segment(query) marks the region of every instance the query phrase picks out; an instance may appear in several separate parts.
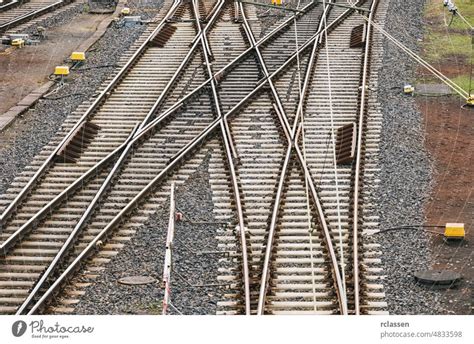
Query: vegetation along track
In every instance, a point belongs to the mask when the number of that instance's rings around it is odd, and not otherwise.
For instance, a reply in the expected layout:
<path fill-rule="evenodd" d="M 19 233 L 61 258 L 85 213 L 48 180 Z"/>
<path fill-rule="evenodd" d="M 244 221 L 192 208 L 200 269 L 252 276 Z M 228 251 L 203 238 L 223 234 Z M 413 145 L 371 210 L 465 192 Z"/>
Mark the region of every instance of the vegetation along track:
<path fill-rule="evenodd" d="M 131 52 L 123 56 L 123 68 L 104 85 L 99 97 L 82 106 L 67 119 L 62 130 L 25 171 L 15 181 L 2 200 L 0 263 L 0 313 L 38 313 L 62 290 L 61 296 L 46 311 L 58 313 L 72 311 L 84 289 L 133 234 L 137 227 L 166 200 L 171 182 L 184 182 L 210 151 L 211 184 L 216 217 L 233 225 L 217 235 L 223 250 L 233 253 L 222 261 L 220 280 L 227 282 L 229 292 L 219 305 L 219 313 L 231 314 L 298 313 L 376 313 L 384 310 L 375 244 L 352 245 L 373 221 L 357 214 L 366 212 L 365 205 L 357 202 L 361 188 L 353 180 L 361 181 L 371 173 L 371 166 L 366 162 L 369 122 L 365 79 L 369 76 L 371 30 L 361 30 L 369 38 L 357 48 L 349 48 L 352 29 L 365 21 L 352 9 L 301 1 L 301 13 L 287 16 L 266 31 L 259 24 L 256 7 L 251 4 L 220 1 L 175 1 L 162 10 L 159 26 L 148 29 Z M 355 137 L 360 136 L 357 157 L 344 165 L 332 166 L 334 133 L 338 127 L 353 123 Z M 371 9 L 372 1 L 359 1 L 356 5 Z M 331 74 L 328 80 L 326 54 L 328 54 Z"/>

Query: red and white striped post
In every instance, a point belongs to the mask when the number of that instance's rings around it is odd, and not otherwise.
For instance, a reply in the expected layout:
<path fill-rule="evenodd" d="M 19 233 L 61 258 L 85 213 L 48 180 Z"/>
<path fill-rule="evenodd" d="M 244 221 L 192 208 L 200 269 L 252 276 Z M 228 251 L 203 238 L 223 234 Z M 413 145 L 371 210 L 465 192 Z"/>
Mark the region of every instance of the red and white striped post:
<path fill-rule="evenodd" d="M 171 280 L 172 258 L 172 252 L 174 235 L 175 217 L 175 204 L 174 193 L 175 185 L 173 182 L 171 186 L 170 199 L 170 212 L 168 229 L 166 243 L 166 248 L 164 264 L 163 275 L 164 296 L 163 303 L 163 310 L 162 314 L 165 315 L 167 314 L 168 305 L 170 304 L 171 290 Z"/>

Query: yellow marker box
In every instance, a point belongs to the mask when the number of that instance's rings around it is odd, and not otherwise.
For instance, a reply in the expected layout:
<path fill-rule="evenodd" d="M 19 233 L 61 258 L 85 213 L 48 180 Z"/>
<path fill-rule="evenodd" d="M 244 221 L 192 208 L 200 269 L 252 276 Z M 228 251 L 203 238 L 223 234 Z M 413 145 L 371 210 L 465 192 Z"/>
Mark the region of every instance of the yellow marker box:
<path fill-rule="evenodd" d="M 282 4 L 282 0 L 272 0 L 272 4 L 275 5 L 281 5 Z"/>
<path fill-rule="evenodd" d="M 414 87 L 411 85 L 405 85 L 404 88 L 404 93 L 407 94 L 412 94 L 414 91 Z"/>
<path fill-rule="evenodd" d="M 466 103 L 469 106 L 474 106 L 474 96 L 472 93 L 467 100 Z"/>
<path fill-rule="evenodd" d="M 19 38 L 17 39 L 15 39 L 11 41 L 11 45 L 14 46 L 19 47 L 23 47 L 25 43 L 25 41 L 23 39 Z"/>
<path fill-rule="evenodd" d="M 121 10 L 121 14 L 124 15 L 129 15 L 130 13 L 130 8 L 126 7 L 125 7 Z"/>
<path fill-rule="evenodd" d="M 72 52 L 70 59 L 73 61 L 83 61 L 87 58 L 85 58 L 85 53 L 83 52 Z"/>
<path fill-rule="evenodd" d="M 465 235 L 464 223 L 446 223 L 444 235 L 446 239 L 462 239 L 466 236 Z"/>
<path fill-rule="evenodd" d="M 56 66 L 55 69 L 54 74 L 57 75 L 65 76 L 69 75 L 69 67 L 67 66 Z"/>

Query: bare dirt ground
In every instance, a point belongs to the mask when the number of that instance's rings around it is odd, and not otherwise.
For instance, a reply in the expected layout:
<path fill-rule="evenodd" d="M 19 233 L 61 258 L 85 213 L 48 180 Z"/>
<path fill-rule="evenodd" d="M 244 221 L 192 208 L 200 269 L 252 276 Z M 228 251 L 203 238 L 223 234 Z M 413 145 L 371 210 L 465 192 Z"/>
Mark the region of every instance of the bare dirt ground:
<path fill-rule="evenodd" d="M 426 225 L 444 225 L 448 222 L 464 223 L 466 231 L 466 241 L 448 244 L 444 243 L 442 236 L 433 236 L 432 245 L 433 255 L 432 260 L 433 264 L 432 268 L 453 270 L 461 273 L 463 279 L 459 286 L 448 290 L 442 293 L 441 303 L 448 314 L 468 314 L 472 312 L 474 289 L 474 186 L 473 182 L 474 174 L 474 109 L 462 109 L 463 101 L 454 97 L 444 97 L 440 98 L 418 98 L 417 103 L 424 116 L 425 134 L 425 146 L 433 158 L 435 173 L 435 183 L 430 199 L 425 205 Z"/>
<path fill-rule="evenodd" d="M 51 29 L 47 31 L 47 39 L 38 45 L 27 46 L 21 49 L 13 50 L 11 54 L 4 55 L 0 55 L 0 97 L 0 114 L 5 112 L 21 100 L 32 91 L 46 82 L 49 75 L 54 72 L 54 67 L 62 64 L 64 59 L 68 58 L 73 51 L 84 41 L 93 35 L 101 21 L 109 15 L 98 15 L 83 13 L 77 17 L 70 23 Z"/>
<path fill-rule="evenodd" d="M 462 108 L 466 101 L 455 95 L 447 97 L 417 97 L 417 104 L 423 115 L 424 121 L 425 148 L 431 156 L 434 170 L 434 183 L 431 194 L 424 207 L 427 225 L 444 225 L 451 222 L 465 224 L 466 240 L 449 244 L 445 243 L 442 235 L 433 235 L 431 240 L 432 258 L 432 268 L 452 270 L 460 273 L 463 279 L 456 287 L 440 292 L 440 302 L 445 314 L 473 314 L 474 296 L 474 138 L 474 108 Z M 444 74 L 468 91 L 471 71 L 470 59 L 472 58 L 471 41 L 467 27 L 458 17 L 453 17 L 442 5 L 440 1 L 427 0 L 425 15 L 426 24 L 424 41 L 422 45 L 422 56 Z M 469 22 L 474 19 L 474 4 L 468 0 L 455 1 L 459 9 Z M 418 82 L 441 82 L 420 67 L 418 74 Z M 438 228 L 436 232 L 443 233 L 443 228 Z"/>

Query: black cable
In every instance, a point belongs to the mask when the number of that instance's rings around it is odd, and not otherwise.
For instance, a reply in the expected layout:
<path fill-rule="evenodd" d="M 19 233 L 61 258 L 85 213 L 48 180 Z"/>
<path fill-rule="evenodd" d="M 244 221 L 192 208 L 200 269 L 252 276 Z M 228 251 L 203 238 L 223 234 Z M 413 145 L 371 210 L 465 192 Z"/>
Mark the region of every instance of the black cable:
<path fill-rule="evenodd" d="M 43 97 L 40 99 L 53 100 L 57 100 L 65 98 L 72 96 L 87 96 L 87 94 L 83 93 L 71 93 L 73 94 L 68 94 L 63 96 L 57 97 Z"/>
<path fill-rule="evenodd" d="M 367 236 L 369 236 L 381 233 L 397 230 L 411 229 L 415 229 L 418 230 L 418 228 L 445 228 L 445 226 L 439 225 L 422 225 L 418 224 L 420 225 L 408 225 L 393 227 L 382 229 L 379 231 L 371 234 L 367 234 Z M 442 233 L 435 232 L 431 231 L 427 231 L 428 233 L 439 234 L 437 235 L 442 235 Z"/>
<path fill-rule="evenodd" d="M 83 71 L 93 69 L 105 68 L 110 67 L 118 67 L 118 65 L 116 64 L 109 64 L 107 65 L 103 65 L 93 66 L 82 68 L 74 69 L 77 71 Z"/>

